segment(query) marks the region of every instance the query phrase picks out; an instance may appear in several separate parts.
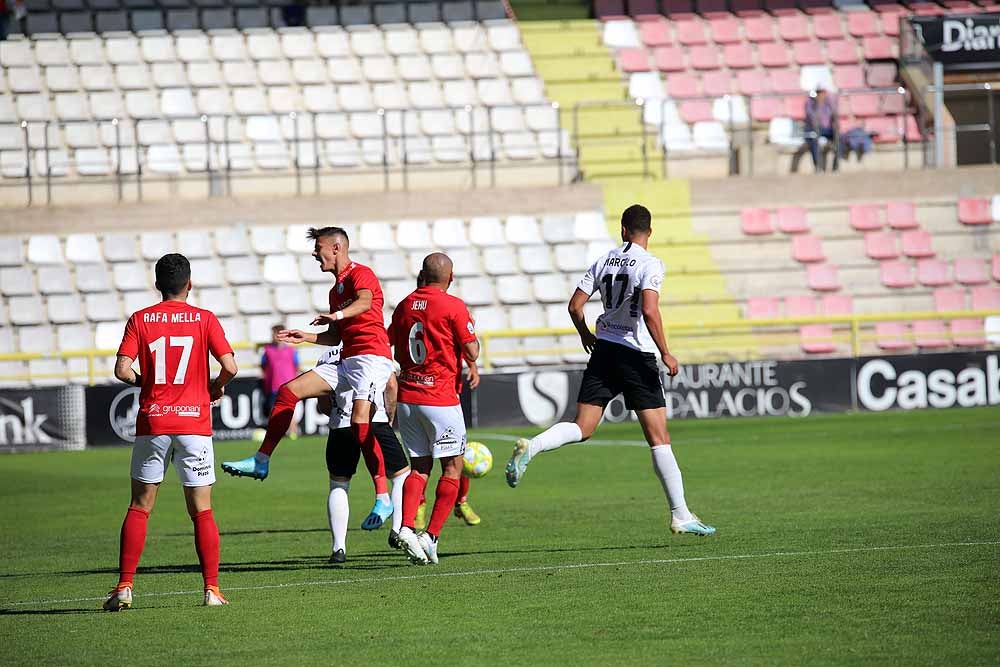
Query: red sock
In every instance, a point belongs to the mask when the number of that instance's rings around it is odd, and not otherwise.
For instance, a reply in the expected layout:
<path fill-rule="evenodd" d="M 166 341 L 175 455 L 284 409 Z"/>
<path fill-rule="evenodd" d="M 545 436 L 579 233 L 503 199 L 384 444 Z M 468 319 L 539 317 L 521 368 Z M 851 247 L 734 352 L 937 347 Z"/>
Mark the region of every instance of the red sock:
<path fill-rule="evenodd" d="M 270 414 L 264 440 L 258 451 L 270 456 L 280 441 L 288 431 L 299 399 L 292 391 L 283 385 L 279 390 L 274 406 Z"/>
<path fill-rule="evenodd" d="M 208 509 L 197 513 L 194 518 L 195 542 L 196 549 L 202 569 L 205 587 L 218 585 L 220 554 L 220 539 L 218 529 L 212 510 Z"/>
<path fill-rule="evenodd" d="M 404 482 L 403 493 L 403 526 L 413 530 L 417 511 L 422 499 L 428 481 L 427 477 L 412 470 Z"/>
<path fill-rule="evenodd" d="M 459 479 L 459 486 L 458 497 L 455 504 L 461 504 L 466 502 L 470 486 L 470 479 L 464 475 L 461 475 Z"/>
<path fill-rule="evenodd" d="M 430 521 L 428 525 L 427 532 L 436 538 L 438 537 L 455 504 L 458 495 L 460 483 L 458 479 L 441 476 L 438 482 L 435 494 L 435 500 Z"/>
<path fill-rule="evenodd" d="M 369 423 L 351 424 L 360 445 L 361 451 L 365 459 L 366 466 L 370 473 L 374 482 L 376 494 L 387 494 L 388 490 L 385 466 L 381 448 L 377 441 Z"/>
<path fill-rule="evenodd" d="M 123 522 L 120 535 L 119 586 L 132 584 L 143 549 L 146 537 L 149 512 L 136 507 L 129 507 Z"/>

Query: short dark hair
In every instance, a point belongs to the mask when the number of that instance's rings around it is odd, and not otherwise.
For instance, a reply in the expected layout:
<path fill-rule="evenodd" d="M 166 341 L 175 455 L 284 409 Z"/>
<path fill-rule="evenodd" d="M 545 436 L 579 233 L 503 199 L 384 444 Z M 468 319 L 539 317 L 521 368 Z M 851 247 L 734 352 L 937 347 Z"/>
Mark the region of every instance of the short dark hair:
<path fill-rule="evenodd" d="M 284 324 L 276 324 L 271 327 L 271 329 L 272 333 L 280 331 L 285 329 L 286 328 Z"/>
<path fill-rule="evenodd" d="M 312 240 L 317 240 L 320 238 L 332 236 L 341 236 L 349 247 L 349 237 L 345 229 L 335 226 L 328 226 L 319 228 L 312 227 L 308 228 L 307 237 Z"/>
<path fill-rule="evenodd" d="M 622 226 L 630 233 L 648 233 L 651 229 L 651 215 L 648 209 L 639 204 L 635 204 L 624 210 L 621 219 Z"/>
<path fill-rule="evenodd" d="M 177 253 L 171 253 L 160 257 L 155 266 L 155 278 L 157 287 L 164 297 L 169 297 L 178 295 L 184 290 L 191 278 L 190 262 L 184 255 Z"/>

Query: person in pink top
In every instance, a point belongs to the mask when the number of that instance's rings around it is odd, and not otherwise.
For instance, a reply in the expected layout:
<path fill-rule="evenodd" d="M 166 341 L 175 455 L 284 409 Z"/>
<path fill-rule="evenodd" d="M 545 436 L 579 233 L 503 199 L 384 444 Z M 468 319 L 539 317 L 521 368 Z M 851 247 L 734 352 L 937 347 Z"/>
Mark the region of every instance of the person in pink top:
<path fill-rule="evenodd" d="M 265 399 L 264 412 L 269 415 L 274 405 L 281 386 L 295 378 L 299 373 L 299 360 L 296 348 L 280 341 L 277 334 L 286 328 L 282 323 L 272 326 L 272 342 L 264 347 L 261 359 L 262 382 Z M 293 417 L 289 432 L 290 438 L 295 439 L 298 435 L 298 420 Z"/>

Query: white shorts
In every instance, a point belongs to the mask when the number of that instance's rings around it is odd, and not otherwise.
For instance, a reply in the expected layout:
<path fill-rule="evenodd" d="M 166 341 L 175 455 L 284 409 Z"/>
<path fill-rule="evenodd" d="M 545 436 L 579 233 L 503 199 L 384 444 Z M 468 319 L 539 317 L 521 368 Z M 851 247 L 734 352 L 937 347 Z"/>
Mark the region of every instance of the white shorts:
<path fill-rule="evenodd" d="M 131 468 L 131 478 L 146 483 L 161 483 L 164 478 L 166 463 L 172 459 L 183 487 L 209 486 L 216 482 L 214 466 L 214 454 L 212 437 L 203 435 L 147 435 L 136 436 L 132 451 Z"/>
<path fill-rule="evenodd" d="M 403 442 L 411 457 L 424 457 L 431 456 L 436 459 L 455 456 L 464 454 L 466 443 L 466 430 L 463 413 L 460 405 L 452 406 L 428 406 L 398 403 L 399 426 Z"/>
<path fill-rule="evenodd" d="M 355 392 L 350 385 L 341 381 L 345 373 L 341 361 L 329 362 L 324 361 L 328 355 L 323 355 L 313 370 L 331 387 L 332 408 L 328 428 L 332 430 L 350 427 Z M 388 422 L 388 416 L 385 408 L 384 383 L 381 391 L 375 393 L 373 397 L 369 399 L 375 406 L 375 412 L 371 422 Z"/>

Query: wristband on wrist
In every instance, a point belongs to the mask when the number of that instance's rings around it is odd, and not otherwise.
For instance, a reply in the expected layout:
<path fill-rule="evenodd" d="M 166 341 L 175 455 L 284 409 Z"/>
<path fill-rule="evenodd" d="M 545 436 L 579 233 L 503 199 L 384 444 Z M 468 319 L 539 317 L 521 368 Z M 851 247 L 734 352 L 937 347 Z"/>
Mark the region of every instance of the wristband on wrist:
<path fill-rule="evenodd" d="M 337 311 L 335 314 L 335 319 L 338 321 L 343 320 L 344 316 L 342 311 Z"/>

